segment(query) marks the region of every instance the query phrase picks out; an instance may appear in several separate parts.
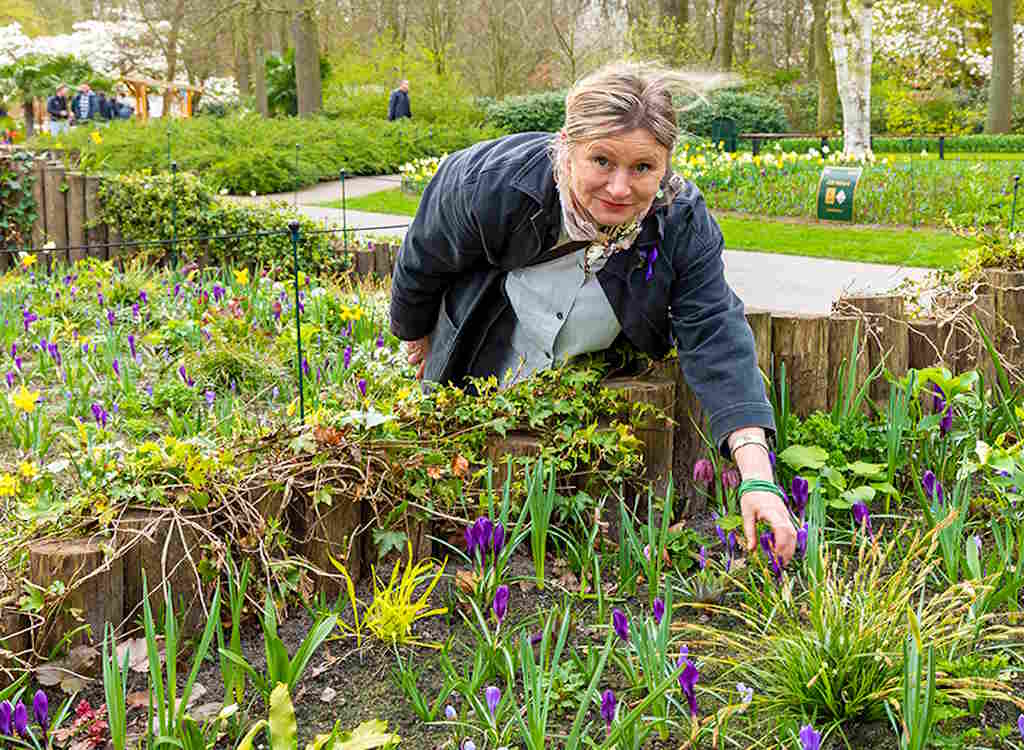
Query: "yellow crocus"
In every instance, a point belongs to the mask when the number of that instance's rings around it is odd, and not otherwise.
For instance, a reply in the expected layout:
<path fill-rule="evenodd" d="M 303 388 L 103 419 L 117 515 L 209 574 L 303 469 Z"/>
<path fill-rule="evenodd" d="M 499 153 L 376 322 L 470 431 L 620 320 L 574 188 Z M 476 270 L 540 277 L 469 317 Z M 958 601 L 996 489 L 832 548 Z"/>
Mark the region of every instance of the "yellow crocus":
<path fill-rule="evenodd" d="M 19 465 L 19 473 L 25 480 L 30 482 L 36 478 L 39 472 L 35 464 L 23 460 Z"/>
<path fill-rule="evenodd" d="M 9 396 L 10 403 L 17 408 L 27 413 L 35 412 L 36 404 L 41 395 L 39 391 L 28 391 L 23 384 L 18 389 Z"/>
<path fill-rule="evenodd" d="M 19 490 L 19 482 L 16 476 L 8 473 L 0 474 L 0 497 L 4 497 L 13 496 L 17 494 Z"/>

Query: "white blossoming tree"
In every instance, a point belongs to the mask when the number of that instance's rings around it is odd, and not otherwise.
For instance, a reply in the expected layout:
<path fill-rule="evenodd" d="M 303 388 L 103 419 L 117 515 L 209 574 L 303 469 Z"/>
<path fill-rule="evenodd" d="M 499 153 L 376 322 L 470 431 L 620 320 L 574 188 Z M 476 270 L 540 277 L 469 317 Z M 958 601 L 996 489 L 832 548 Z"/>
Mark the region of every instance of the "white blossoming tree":
<path fill-rule="evenodd" d="M 829 20 L 838 88 L 843 115 L 844 156 L 861 159 L 870 154 L 870 108 L 872 53 L 872 12 L 873 0 L 830 0 L 829 8 L 830 16 Z"/>

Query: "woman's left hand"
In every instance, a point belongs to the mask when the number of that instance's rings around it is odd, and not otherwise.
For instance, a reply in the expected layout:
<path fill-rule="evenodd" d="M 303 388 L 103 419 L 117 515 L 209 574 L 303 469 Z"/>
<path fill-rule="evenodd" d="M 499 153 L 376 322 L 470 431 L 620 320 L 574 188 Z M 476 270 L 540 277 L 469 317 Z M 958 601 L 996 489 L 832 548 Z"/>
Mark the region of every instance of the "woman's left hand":
<path fill-rule="evenodd" d="M 796 545 L 796 530 L 791 521 L 789 512 L 778 496 L 771 492 L 759 491 L 750 491 L 743 494 L 741 501 L 741 507 L 748 554 L 754 552 L 758 543 L 756 528 L 758 520 L 770 524 L 774 537 L 774 550 L 782 565 L 786 565 L 795 553 Z"/>

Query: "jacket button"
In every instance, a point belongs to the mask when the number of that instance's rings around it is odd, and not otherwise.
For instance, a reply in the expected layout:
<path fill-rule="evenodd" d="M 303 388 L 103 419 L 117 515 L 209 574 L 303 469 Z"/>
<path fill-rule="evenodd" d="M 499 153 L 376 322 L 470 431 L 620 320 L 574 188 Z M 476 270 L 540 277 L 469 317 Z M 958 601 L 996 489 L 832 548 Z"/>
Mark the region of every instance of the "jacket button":
<path fill-rule="evenodd" d="M 563 313 L 562 312 L 558 312 L 557 311 L 556 316 L 558 320 L 562 320 L 564 317 Z"/>

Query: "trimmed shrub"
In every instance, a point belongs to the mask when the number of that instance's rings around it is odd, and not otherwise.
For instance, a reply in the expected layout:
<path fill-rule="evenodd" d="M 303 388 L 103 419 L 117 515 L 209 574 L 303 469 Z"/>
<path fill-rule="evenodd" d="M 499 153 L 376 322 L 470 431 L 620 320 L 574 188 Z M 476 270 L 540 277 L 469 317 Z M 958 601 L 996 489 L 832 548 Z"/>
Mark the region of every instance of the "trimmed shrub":
<path fill-rule="evenodd" d="M 441 155 L 502 134 L 496 128 L 471 126 L 453 127 L 408 120 L 398 122 L 335 120 L 325 117 L 264 119 L 253 113 L 239 113 L 223 118 L 194 118 L 187 120 L 139 122 L 116 122 L 101 131 L 80 127 L 60 137 L 58 144 L 80 153 L 82 162 L 114 173 L 127 173 L 145 169 L 165 169 L 168 165 L 167 143 L 170 137 L 171 155 L 181 170 L 198 174 L 215 191 L 225 189 L 234 194 L 284 192 L 336 178 L 343 167 L 349 175 L 395 174 L 401 165 L 416 158 Z M 41 148 L 54 148 L 55 140 L 48 136 L 40 136 L 32 143 Z"/>
<path fill-rule="evenodd" d="M 946 153 L 1017 153 L 1024 152 L 1024 135 L 980 135 L 949 136 L 945 138 L 944 149 Z M 874 153 L 919 153 L 923 150 L 929 153 L 939 153 L 938 137 L 907 136 L 901 137 L 878 136 L 874 138 Z M 804 153 L 810 148 L 820 148 L 819 139 L 783 139 L 762 145 L 763 148 L 774 148 L 777 142 L 783 150 Z M 828 140 L 831 151 L 842 150 L 843 138 L 837 136 Z"/>
<path fill-rule="evenodd" d="M 486 121 L 490 124 L 511 133 L 543 131 L 550 132 L 558 131 L 562 127 L 565 117 L 565 91 L 553 91 L 537 94 L 507 97 L 499 101 L 493 101 L 486 106 Z"/>
<path fill-rule="evenodd" d="M 335 249 L 330 234 L 316 233 L 321 229 L 316 222 L 297 213 L 284 203 L 267 206 L 242 206 L 222 200 L 195 175 L 162 173 L 135 172 L 102 180 L 100 190 L 101 222 L 118 228 L 124 238 L 139 241 L 165 239 L 174 236 L 181 242 L 177 248 L 180 255 L 198 255 L 205 252 L 215 261 L 290 268 L 293 255 L 288 223 L 297 218 L 300 223 L 299 263 L 304 272 L 316 274 L 342 271 L 350 265 L 348 257 Z M 226 237 L 230 239 L 191 241 L 191 238 Z M 266 232 L 281 232 L 264 236 L 239 236 Z"/>
<path fill-rule="evenodd" d="M 719 117 L 728 117 L 736 120 L 737 132 L 782 133 L 788 132 L 790 128 L 783 106 L 776 100 L 757 94 L 732 91 L 720 91 L 710 96 L 706 103 L 702 102 L 680 112 L 679 117 L 680 128 L 687 133 L 707 138 L 711 136 L 713 120 Z"/>

